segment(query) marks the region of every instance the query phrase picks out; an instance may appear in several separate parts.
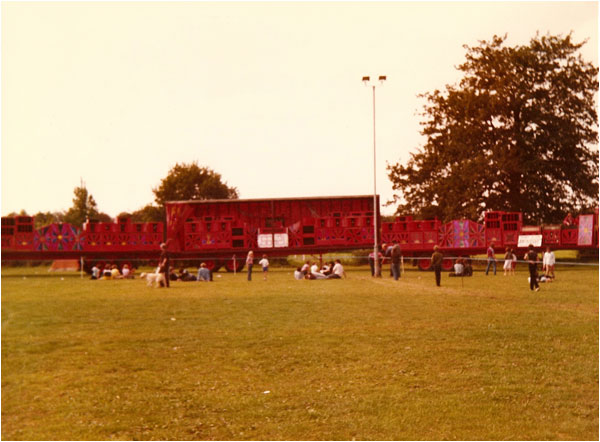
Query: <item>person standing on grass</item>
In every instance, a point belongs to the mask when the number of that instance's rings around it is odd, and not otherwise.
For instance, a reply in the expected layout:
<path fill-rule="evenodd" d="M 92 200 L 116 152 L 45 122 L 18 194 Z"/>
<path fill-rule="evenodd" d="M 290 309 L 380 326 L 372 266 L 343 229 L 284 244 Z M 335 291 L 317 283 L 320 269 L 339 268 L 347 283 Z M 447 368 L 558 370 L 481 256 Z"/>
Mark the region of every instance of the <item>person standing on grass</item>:
<path fill-rule="evenodd" d="M 400 269 L 401 253 L 401 249 L 398 243 L 394 242 L 393 247 L 392 245 L 390 254 L 391 258 L 391 272 L 394 280 L 398 280 L 400 277 Z"/>
<path fill-rule="evenodd" d="M 506 276 L 509 274 L 512 267 L 512 249 L 507 247 L 506 252 L 504 258 L 504 263 L 503 267 L 504 271 L 504 276 Z"/>
<path fill-rule="evenodd" d="M 165 274 L 164 281 L 165 287 L 168 288 L 170 287 L 169 281 L 170 273 L 170 262 L 169 255 L 167 251 L 167 243 L 161 243 L 160 247 L 161 251 L 159 261 L 159 273 Z"/>
<path fill-rule="evenodd" d="M 488 275 L 489 270 L 491 265 L 493 265 L 494 273 L 495 276 L 496 274 L 497 267 L 494 249 L 494 243 L 492 242 L 488 248 L 487 251 L 487 266 L 485 274 Z"/>
<path fill-rule="evenodd" d="M 249 251 L 247 257 L 246 261 L 247 269 L 247 280 L 250 281 L 252 280 L 252 269 L 254 261 L 254 255 L 253 251 Z"/>
<path fill-rule="evenodd" d="M 554 252 L 551 251 L 550 247 L 547 247 L 545 252 L 543 256 L 543 269 L 547 278 L 551 276 L 553 280 L 555 277 L 554 270 L 556 258 Z"/>
<path fill-rule="evenodd" d="M 371 272 L 371 276 L 374 277 L 375 275 L 375 251 L 371 251 L 369 255 L 368 254 L 368 259 Z M 381 269 L 382 267 L 384 255 L 378 250 L 377 254 L 379 262 L 379 268 Z M 382 246 L 382 250 L 386 251 L 387 250 L 387 246 L 388 245 L 384 244 Z"/>
<path fill-rule="evenodd" d="M 269 268 L 269 262 L 266 254 L 263 254 L 263 256 L 261 260 L 260 259 L 259 264 L 262 268 L 263 273 L 263 277 L 265 281 L 267 280 L 267 276 Z"/>
<path fill-rule="evenodd" d="M 431 258 L 431 265 L 435 273 L 436 285 L 439 287 L 441 284 L 441 273 L 442 267 L 443 255 L 440 251 L 439 247 L 436 245 L 434 248 L 434 252 Z"/>
<path fill-rule="evenodd" d="M 528 252 L 525 254 L 524 259 L 528 262 L 529 270 L 529 275 L 530 289 L 531 291 L 535 290 L 536 292 L 539 291 L 539 285 L 537 279 L 537 268 L 538 256 L 534 249 L 534 247 L 531 243 L 528 248 Z"/>

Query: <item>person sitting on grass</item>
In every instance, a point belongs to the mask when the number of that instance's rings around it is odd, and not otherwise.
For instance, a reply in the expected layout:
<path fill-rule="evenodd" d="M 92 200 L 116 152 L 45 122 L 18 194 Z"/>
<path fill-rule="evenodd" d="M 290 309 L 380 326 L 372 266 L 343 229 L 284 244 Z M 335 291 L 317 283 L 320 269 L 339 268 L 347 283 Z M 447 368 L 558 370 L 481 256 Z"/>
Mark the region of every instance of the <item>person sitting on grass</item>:
<path fill-rule="evenodd" d="M 472 263 L 471 259 L 467 257 L 462 259 L 464 268 L 463 272 L 463 276 L 464 276 L 468 277 L 473 276 L 473 270 Z"/>
<path fill-rule="evenodd" d="M 92 272 L 91 279 L 94 280 L 98 280 L 100 277 L 100 271 L 99 267 L 96 264 L 92 267 L 91 272 Z"/>
<path fill-rule="evenodd" d="M 202 262 L 198 271 L 197 277 L 197 281 L 200 282 L 210 282 L 212 279 L 210 270 L 205 266 L 207 265 L 203 262 Z"/>
<path fill-rule="evenodd" d="M 179 280 L 186 282 L 196 281 L 196 277 L 195 276 L 190 274 L 188 270 L 184 268 L 181 268 L 179 272 Z"/>
<path fill-rule="evenodd" d="M 122 278 L 127 279 L 134 279 L 133 269 L 132 271 L 127 263 L 123 265 L 122 274 Z"/>
<path fill-rule="evenodd" d="M 346 275 L 343 267 L 340 260 L 336 259 L 334 267 L 333 265 L 332 273 L 326 277 L 329 279 L 337 279 L 346 278 Z"/>
<path fill-rule="evenodd" d="M 109 280 L 107 279 L 112 279 L 112 274 L 110 266 L 108 264 L 104 266 L 102 273 L 102 279 Z"/>
<path fill-rule="evenodd" d="M 328 277 L 319 271 L 319 267 L 316 262 L 315 262 L 311 268 L 310 274 L 312 275 L 312 278 L 309 279 L 325 279 Z"/>
<path fill-rule="evenodd" d="M 295 271 L 294 272 L 294 278 L 297 280 L 301 280 L 305 278 L 305 274 L 302 272 L 300 267 L 297 267 Z"/>
<path fill-rule="evenodd" d="M 300 271 L 302 272 L 305 277 L 310 273 L 310 261 L 306 261 L 306 263 L 302 266 Z"/>
<path fill-rule="evenodd" d="M 454 272 L 449 273 L 449 277 L 455 277 L 464 276 L 464 267 L 463 260 L 462 258 L 458 258 L 455 263 L 454 266 Z"/>

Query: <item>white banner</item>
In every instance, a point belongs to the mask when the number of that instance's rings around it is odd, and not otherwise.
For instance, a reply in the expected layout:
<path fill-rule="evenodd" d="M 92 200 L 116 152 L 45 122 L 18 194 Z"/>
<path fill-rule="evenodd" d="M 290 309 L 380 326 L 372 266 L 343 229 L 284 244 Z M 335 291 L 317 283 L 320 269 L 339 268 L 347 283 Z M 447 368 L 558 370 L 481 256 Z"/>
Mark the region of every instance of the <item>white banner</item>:
<path fill-rule="evenodd" d="M 273 248 L 273 235 L 271 234 L 258 234 L 258 239 L 257 243 L 259 248 Z"/>
<path fill-rule="evenodd" d="M 518 247 L 521 248 L 526 248 L 530 245 L 533 245 L 535 247 L 541 247 L 542 243 L 542 235 L 540 234 L 536 234 L 534 235 L 519 235 L 518 240 Z"/>
<path fill-rule="evenodd" d="M 288 247 L 289 245 L 289 241 L 288 234 L 286 233 L 278 233 L 274 234 L 274 246 L 277 248 L 281 248 Z"/>

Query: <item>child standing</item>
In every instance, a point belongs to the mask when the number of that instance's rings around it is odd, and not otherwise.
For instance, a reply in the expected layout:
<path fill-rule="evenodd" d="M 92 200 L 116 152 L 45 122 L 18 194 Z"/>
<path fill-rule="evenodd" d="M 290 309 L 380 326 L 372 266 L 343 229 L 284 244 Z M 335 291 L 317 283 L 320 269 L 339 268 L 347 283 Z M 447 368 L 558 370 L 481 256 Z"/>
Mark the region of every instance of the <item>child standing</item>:
<path fill-rule="evenodd" d="M 505 276 L 509 275 L 512 267 L 512 251 L 510 248 L 506 248 L 506 253 L 504 257 L 504 266 L 503 264 L 504 276 Z"/>
<path fill-rule="evenodd" d="M 269 266 L 269 262 L 267 258 L 267 255 L 263 255 L 263 258 L 259 261 L 259 265 L 261 265 L 263 273 L 263 277 L 266 282 L 267 279 L 268 270 Z"/>

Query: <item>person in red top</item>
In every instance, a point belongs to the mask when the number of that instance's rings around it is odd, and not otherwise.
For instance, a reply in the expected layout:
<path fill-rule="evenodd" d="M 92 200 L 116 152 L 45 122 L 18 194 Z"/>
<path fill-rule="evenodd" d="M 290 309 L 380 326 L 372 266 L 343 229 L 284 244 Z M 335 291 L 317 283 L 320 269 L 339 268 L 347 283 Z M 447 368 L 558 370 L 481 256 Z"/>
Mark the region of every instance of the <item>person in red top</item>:
<path fill-rule="evenodd" d="M 493 265 L 494 271 L 494 275 L 496 275 L 497 266 L 496 261 L 494 249 L 494 243 L 490 243 L 490 245 L 487 250 L 487 266 L 485 274 L 488 275 L 489 270 L 491 266 L 492 265 Z"/>

